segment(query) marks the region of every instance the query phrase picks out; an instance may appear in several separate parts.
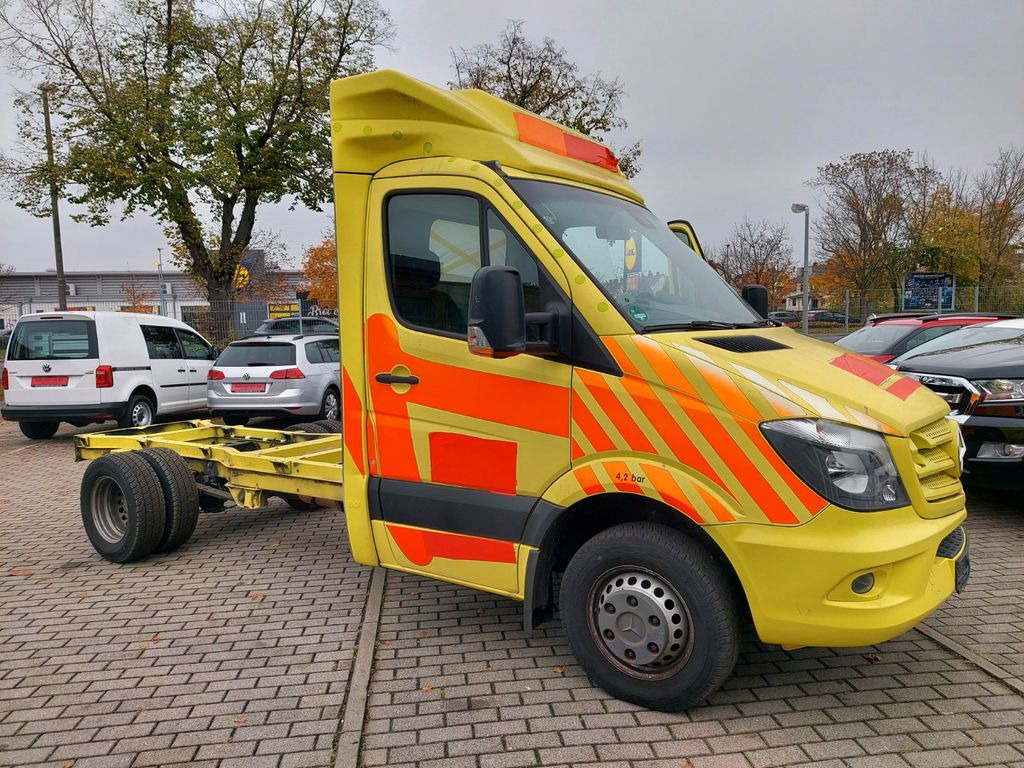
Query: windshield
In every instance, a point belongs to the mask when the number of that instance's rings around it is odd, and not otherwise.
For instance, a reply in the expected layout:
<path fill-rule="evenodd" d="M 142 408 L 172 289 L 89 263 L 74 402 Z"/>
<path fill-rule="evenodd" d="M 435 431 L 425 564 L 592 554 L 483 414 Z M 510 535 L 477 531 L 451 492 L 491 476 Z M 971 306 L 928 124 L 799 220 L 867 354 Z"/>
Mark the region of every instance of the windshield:
<path fill-rule="evenodd" d="M 296 358 L 294 345 L 290 343 L 235 343 L 226 347 L 214 365 L 222 367 L 249 367 L 294 365 Z"/>
<path fill-rule="evenodd" d="M 993 342 L 1014 340 L 1024 336 L 1024 328 L 1018 327 L 1004 327 L 984 325 L 972 325 L 930 340 L 915 347 L 893 360 L 892 364 L 898 364 L 908 359 L 919 355 L 955 349 Z"/>
<path fill-rule="evenodd" d="M 611 196 L 551 182 L 517 180 L 512 182 L 515 189 L 561 243 L 596 280 L 621 312 L 644 331 L 706 323 L 728 327 L 764 322 L 721 278 L 712 268 L 645 207 Z"/>
<path fill-rule="evenodd" d="M 8 353 L 8 360 L 38 360 L 93 359 L 98 357 L 95 323 L 91 320 L 81 319 L 55 319 L 51 320 L 19 322 L 15 328 Z"/>
<path fill-rule="evenodd" d="M 853 351 L 868 355 L 877 355 L 889 353 L 894 345 L 919 327 L 915 325 L 891 324 L 878 324 L 865 326 L 835 342 L 837 345 Z"/>

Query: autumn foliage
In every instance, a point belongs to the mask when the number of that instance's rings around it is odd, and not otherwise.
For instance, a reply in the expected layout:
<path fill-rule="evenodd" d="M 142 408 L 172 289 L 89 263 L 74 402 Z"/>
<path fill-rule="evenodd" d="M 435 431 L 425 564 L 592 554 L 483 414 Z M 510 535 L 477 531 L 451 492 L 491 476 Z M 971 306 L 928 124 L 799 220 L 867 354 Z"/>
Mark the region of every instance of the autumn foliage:
<path fill-rule="evenodd" d="M 328 236 L 319 244 L 308 248 L 305 254 L 302 267 L 303 277 L 310 293 L 308 298 L 317 300 L 319 306 L 333 308 L 338 307 L 338 291 L 337 248 L 333 237 Z"/>

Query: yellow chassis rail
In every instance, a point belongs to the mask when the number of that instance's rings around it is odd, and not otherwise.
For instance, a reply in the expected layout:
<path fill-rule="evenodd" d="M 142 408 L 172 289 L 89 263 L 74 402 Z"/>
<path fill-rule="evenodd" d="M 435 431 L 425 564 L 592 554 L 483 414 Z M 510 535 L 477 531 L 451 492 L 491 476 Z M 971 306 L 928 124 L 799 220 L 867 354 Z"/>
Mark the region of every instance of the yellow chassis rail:
<path fill-rule="evenodd" d="M 283 494 L 343 501 L 342 434 L 316 434 L 267 429 L 225 426 L 204 420 L 190 420 L 150 426 L 79 435 L 75 437 L 76 460 L 91 460 L 110 453 L 160 447 L 169 449 L 183 457 L 196 475 L 202 491 L 217 496 L 230 496 L 235 503 L 245 508 L 258 508 L 264 506 L 268 497 Z"/>

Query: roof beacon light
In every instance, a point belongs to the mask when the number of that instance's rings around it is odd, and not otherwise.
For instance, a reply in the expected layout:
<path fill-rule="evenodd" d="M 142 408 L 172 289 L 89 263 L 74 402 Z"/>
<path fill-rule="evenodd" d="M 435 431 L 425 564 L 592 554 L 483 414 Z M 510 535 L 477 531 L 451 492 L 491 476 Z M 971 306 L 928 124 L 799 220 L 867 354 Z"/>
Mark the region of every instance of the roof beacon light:
<path fill-rule="evenodd" d="M 520 141 L 536 146 L 556 154 L 589 163 L 614 172 L 619 172 L 619 161 L 608 148 L 597 142 L 588 140 L 562 130 L 557 126 L 531 115 L 517 112 L 515 116 Z"/>

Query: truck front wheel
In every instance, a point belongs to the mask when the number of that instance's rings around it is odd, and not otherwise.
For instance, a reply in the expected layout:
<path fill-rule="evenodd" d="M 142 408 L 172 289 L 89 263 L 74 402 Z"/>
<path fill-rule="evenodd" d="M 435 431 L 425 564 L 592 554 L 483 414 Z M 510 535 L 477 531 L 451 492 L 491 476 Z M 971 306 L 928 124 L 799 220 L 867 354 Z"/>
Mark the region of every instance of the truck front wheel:
<path fill-rule="evenodd" d="M 668 713 L 682 711 L 697 704 L 717 689 L 731 673 L 739 652 L 740 622 L 736 596 L 721 568 L 701 545 L 672 528 L 646 523 L 629 523 L 610 528 L 587 541 L 572 557 L 561 582 L 560 609 L 572 651 L 592 681 L 617 698 Z"/>

